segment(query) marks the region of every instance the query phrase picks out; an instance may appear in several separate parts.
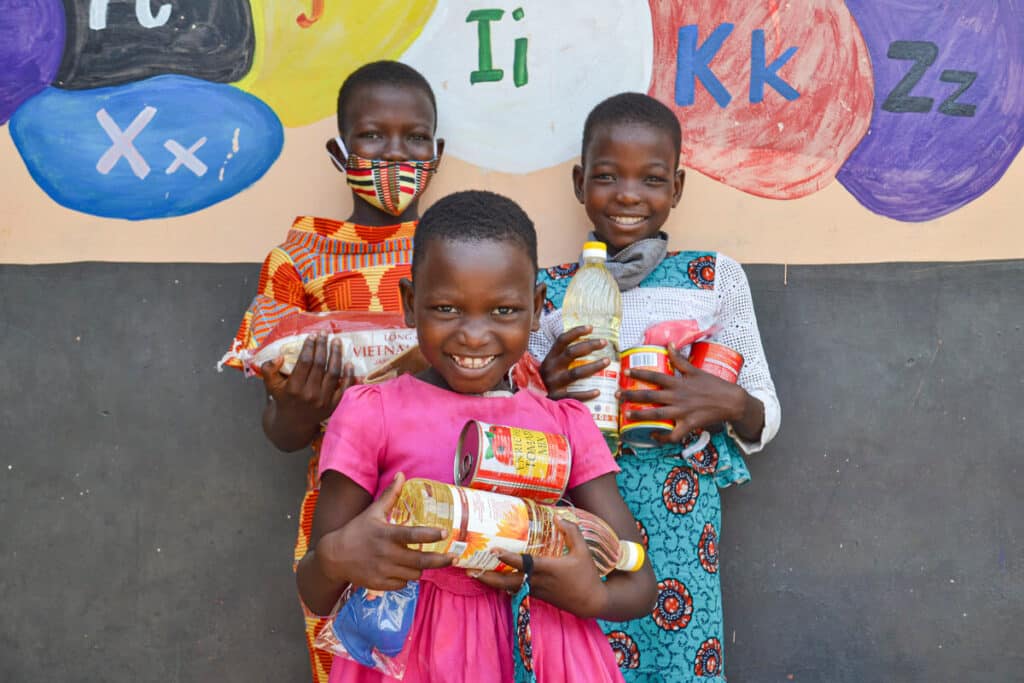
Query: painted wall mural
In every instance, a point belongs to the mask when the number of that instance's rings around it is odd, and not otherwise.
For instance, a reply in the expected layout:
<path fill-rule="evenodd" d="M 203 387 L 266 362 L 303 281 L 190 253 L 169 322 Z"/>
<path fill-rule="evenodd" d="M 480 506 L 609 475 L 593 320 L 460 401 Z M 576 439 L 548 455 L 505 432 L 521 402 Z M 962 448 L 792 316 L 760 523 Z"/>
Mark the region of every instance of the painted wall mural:
<path fill-rule="evenodd" d="M 649 93 L 674 108 L 683 128 L 683 157 L 689 166 L 733 187 L 767 198 L 791 199 L 811 194 L 828 184 L 869 127 L 873 88 L 871 68 L 861 35 L 843 3 L 836 0 L 807 0 L 797 3 L 752 3 L 741 0 L 699 3 L 668 3 L 651 0 L 655 29 L 655 73 Z"/>
<path fill-rule="evenodd" d="M 982 195 L 1000 179 L 1024 143 L 1024 4 L 1014 0 L 957 2 L 847 0 L 867 42 L 877 84 L 870 134 L 856 147 L 837 178 L 868 209 L 901 221 L 926 221 L 946 214 Z"/>
<path fill-rule="evenodd" d="M 364 63 L 380 59 L 397 59 L 416 39 L 435 6 L 434 0 L 378 0 L 357 2 L 344 0 L 248 0 L 251 4 L 256 36 L 255 53 L 251 71 L 235 85 L 261 98 L 271 106 L 287 127 L 309 124 L 335 114 L 339 75 L 347 74 Z"/>
<path fill-rule="evenodd" d="M 403 58 L 422 71 L 435 88 L 443 131 L 449 131 L 447 153 L 479 166 L 507 172 L 526 173 L 558 164 L 579 155 L 581 125 L 590 109 L 605 97 L 624 91 L 646 91 L 651 78 L 653 49 L 651 16 L 646 0 L 522 0 L 513 4 L 455 3 L 439 6 L 418 40 Z"/>
<path fill-rule="evenodd" d="M 87 2 L 64 0 L 67 39 L 55 84 L 61 88 L 75 90 L 117 85 L 167 73 L 181 74 L 216 82 L 234 82 L 248 73 L 253 60 L 254 39 L 249 0 L 176 0 L 173 4 L 169 2 L 98 0 Z"/>
<path fill-rule="evenodd" d="M 0 114 L 31 177 L 57 203 L 87 214 L 134 220 L 184 215 L 229 198 L 259 180 L 279 157 L 286 127 L 305 126 L 333 116 L 339 79 L 364 61 L 398 57 L 420 69 L 436 87 L 443 133 L 450 130 L 448 153 L 481 168 L 525 175 L 575 158 L 583 118 L 596 101 L 622 90 L 647 91 L 674 109 L 684 129 L 683 162 L 711 178 L 757 197 L 786 200 L 812 195 L 836 180 L 869 211 L 901 221 L 928 221 L 949 213 L 987 192 L 1007 170 L 1024 144 L 1024 7 L 1019 1 L 829 0 L 752 3 L 735 0 L 613 0 L 517 1 L 383 0 L 374 4 L 312 0 L 28 0 L 0 4 Z"/>
<path fill-rule="evenodd" d="M 32 177 L 49 196 L 66 207 L 100 216 L 134 219 L 176 216 L 199 210 L 236 194 L 262 176 L 279 155 L 283 144 L 283 130 L 273 111 L 261 100 L 230 86 L 179 75 L 163 75 L 122 86 L 76 91 L 49 88 L 20 107 L 9 123 L 11 135 Z"/>

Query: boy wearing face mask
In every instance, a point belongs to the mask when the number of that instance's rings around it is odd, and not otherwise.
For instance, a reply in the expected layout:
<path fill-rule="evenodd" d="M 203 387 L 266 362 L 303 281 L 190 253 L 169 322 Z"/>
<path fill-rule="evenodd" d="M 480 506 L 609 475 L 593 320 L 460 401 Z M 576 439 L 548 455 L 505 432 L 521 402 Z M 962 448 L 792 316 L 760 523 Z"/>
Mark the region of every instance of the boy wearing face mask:
<path fill-rule="evenodd" d="M 443 154 L 443 140 L 435 139 L 436 103 L 430 84 L 415 69 L 394 61 L 368 63 L 351 74 L 339 90 L 337 112 L 339 136 L 327 142 L 327 152 L 337 169 L 345 174 L 353 196 L 353 211 L 346 221 L 307 216 L 296 217 L 284 242 L 270 252 L 263 265 L 256 295 L 244 317 L 235 340 L 235 348 L 255 349 L 283 316 L 302 311 L 401 311 L 398 281 L 410 275 L 413 235 L 419 215 L 418 203 Z M 307 491 L 300 510 L 298 537 L 294 552 L 296 562 L 306 554 L 313 513 L 319 493 L 318 458 L 322 422 L 329 417 L 354 378 L 351 366 L 342 366 L 339 342 L 329 349 L 325 336 L 309 337 L 290 376 L 279 373 L 280 358 L 261 367 L 268 398 L 261 421 L 268 439 L 283 452 L 313 448 L 307 471 Z M 327 681 L 331 657 L 313 650 L 311 644 L 325 620 L 306 612 L 307 638 L 314 683 Z"/>

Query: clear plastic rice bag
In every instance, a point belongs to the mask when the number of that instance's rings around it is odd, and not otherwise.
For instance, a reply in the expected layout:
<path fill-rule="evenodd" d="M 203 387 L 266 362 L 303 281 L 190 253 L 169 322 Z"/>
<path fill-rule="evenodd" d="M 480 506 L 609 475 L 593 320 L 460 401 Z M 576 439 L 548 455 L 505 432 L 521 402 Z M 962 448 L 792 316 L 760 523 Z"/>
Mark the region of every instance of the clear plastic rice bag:
<path fill-rule="evenodd" d="M 280 370 L 284 374 L 290 374 L 296 363 L 303 344 L 309 335 L 323 332 L 328 334 L 330 340 L 341 339 L 343 363 L 352 363 L 358 381 L 375 374 L 378 369 L 387 366 L 404 354 L 418 356 L 416 331 L 405 326 L 404 316 L 400 313 L 338 311 L 334 312 L 299 312 L 286 315 L 267 335 L 260 346 L 254 349 L 233 349 L 221 359 L 218 368 L 231 361 L 240 361 L 247 375 L 260 375 L 262 364 L 284 356 L 284 362 Z"/>
<path fill-rule="evenodd" d="M 314 641 L 314 646 L 373 669 L 393 678 L 402 679 L 407 666 L 408 652 L 405 646 L 409 638 L 418 600 L 419 582 L 408 582 L 405 588 L 394 591 L 375 591 L 350 585 L 340 599 L 333 618 L 324 627 Z"/>

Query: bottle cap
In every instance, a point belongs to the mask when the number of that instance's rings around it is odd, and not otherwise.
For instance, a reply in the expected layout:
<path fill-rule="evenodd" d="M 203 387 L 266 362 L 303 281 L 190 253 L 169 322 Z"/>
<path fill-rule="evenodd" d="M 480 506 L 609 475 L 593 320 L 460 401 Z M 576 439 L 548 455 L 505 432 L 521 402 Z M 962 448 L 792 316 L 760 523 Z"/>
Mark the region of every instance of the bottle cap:
<path fill-rule="evenodd" d="M 605 243 L 597 241 L 589 241 L 584 243 L 583 248 L 583 258 L 596 258 L 607 259 L 607 247 Z"/>
<path fill-rule="evenodd" d="M 620 540 L 620 556 L 615 568 L 618 570 L 632 572 L 637 571 L 643 566 L 646 554 L 642 545 L 633 541 Z"/>

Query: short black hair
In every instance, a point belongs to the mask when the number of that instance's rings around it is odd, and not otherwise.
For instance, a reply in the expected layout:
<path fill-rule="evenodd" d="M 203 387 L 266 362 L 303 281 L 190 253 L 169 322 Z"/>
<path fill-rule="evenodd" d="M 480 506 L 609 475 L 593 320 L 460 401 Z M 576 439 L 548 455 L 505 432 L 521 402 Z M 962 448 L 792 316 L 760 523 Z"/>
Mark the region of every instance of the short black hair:
<path fill-rule="evenodd" d="M 529 258 L 536 274 L 538 265 L 536 232 L 533 222 L 525 212 L 515 201 L 496 193 L 480 190 L 466 190 L 445 196 L 432 205 L 421 218 L 415 232 L 412 269 L 414 274 L 417 266 L 424 257 L 430 244 L 438 241 L 473 242 L 487 241 L 509 243 L 523 250 Z"/>
<path fill-rule="evenodd" d="M 581 154 L 581 158 L 586 156 L 586 151 L 596 129 L 619 124 L 632 124 L 648 126 L 668 134 L 674 143 L 677 154 L 681 148 L 682 136 L 680 123 L 674 112 L 658 100 L 646 94 L 634 92 L 625 92 L 610 97 L 597 104 L 588 115 L 584 124 Z"/>
<path fill-rule="evenodd" d="M 353 94 L 363 87 L 383 84 L 399 87 L 407 87 L 421 90 L 428 96 L 433 110 L 435 132 L 437 125 L 437 107 L 434 92 L 425 77 L 412 67 L 400 62 L 388 60 L 380 60 L 363 65 L 350 74 L 343 83 L 338 92 L 336 117 L 339 132 L 343 132 L 345 111 Z"/>

